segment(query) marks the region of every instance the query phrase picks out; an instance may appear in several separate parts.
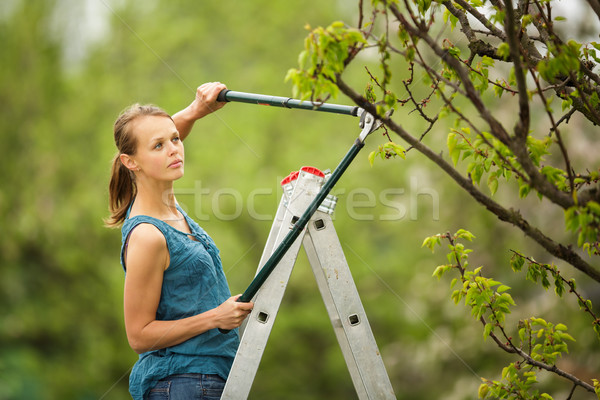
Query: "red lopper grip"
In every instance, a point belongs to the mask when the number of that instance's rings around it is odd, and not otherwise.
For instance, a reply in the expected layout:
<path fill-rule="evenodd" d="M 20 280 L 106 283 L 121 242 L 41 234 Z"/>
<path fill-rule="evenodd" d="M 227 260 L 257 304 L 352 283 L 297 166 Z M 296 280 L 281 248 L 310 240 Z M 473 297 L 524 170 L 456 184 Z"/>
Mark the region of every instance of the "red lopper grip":
<path fill-rule="evenodd" d="M 317 168 L 315 167 L 307 166 L 305 166 L 301 168 L 301 172 L 302 171 L 324 178 L 325 176 L 323 172 Z"/>
<path fill-rule="evenodd" d="M 285 178 L 281 181 L 280 185 L 283 186 L 297 179 L 298 179 L 299 173 L 299 171 L 293 171 Z"/>

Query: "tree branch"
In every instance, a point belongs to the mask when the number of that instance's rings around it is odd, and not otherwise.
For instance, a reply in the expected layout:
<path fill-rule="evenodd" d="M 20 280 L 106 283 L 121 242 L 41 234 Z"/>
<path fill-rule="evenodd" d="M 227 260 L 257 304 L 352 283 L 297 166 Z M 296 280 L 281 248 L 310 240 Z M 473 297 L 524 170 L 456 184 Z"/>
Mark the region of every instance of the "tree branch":
<path fill-rule="evenodd" d="M 554 241 L 539 230 L 528 223 L 517 210 L 506 209 L 484 194 L 475 187 L 471 181 L 463 176 L 438 154 L 418 140 L 393 121 L 390 117 L 378 117 L 376 107 L 355 91 L 342 80 L 341 76 L 337 76 L 336 83 L 341 91 L 358 105 L 377 118 L 383 121 L 385 125 L 418 151 L 435 163 L 472 197 L 500 219 L 517 227 L 551 254 L 560 259 L 564 260 L 596 281 L 600 283 L 600 272 L 585 261 L 572 249 Z"/>
<path fill-rule="evenodd" d="M 506 1 L 506 9 L 505 28 L 514 70 L 515 77 L 518 89 L 519 107 L 519 120 L 515 127 L 515 134 L 523 146 L 528 135 L 530 122 L 529 101 L 525 79 L 525 75 L 521 61 L 520 46 L 517 36 L 516 18 L 513 7 L 512 1 Z"/>
<path fill-rule="evenodd" d="M 534 82 L 538 90 L 538 94 L 543 102 L 541 103 L 545 105 L 545 110 L 550 120 L 551 124 L 551 129 L 550 131 L 555 133 L 557 142 L 564 159 L 565 163 L 565 168 L 567 173 L 571 195 L 573 196 L 575 193 L 574 177 L 570 160 L 568 153 L 561 136 L 559 128 L 555 121 L 551 111 L 547 108 L 547 102 L 540 84 L 539 80 L 534 71 L 530 69 L 530 72 Z"/>
<path fill-rule="evenodd" d="M 461 62 L 448 53 L 447 51 L 439 47 L 437 43 L 424 31 L 415 26 L 411 25 L 400 11 L 395 4 L 390 4 L 389 7 L 398 20 L 409 33 L 410 35 L 421 38 L 433 51 L 457 73 L 461 82 L 465 89 L 465 95 L 475 107 L 483 119 L 488 125 L 493 136 L 510 148 L 529 177 L 533 188 L 553 202 L 565 209 L 569 208 L 574 204 L 574 200 L 566 193 L 559 190 L 546 179 L 532 162 L 529 156 L 528 148 L 522 143 L 513 141 L 508 134 L 500 122 L 493 117 L 490 111 L 483 103 L 469 76 L 468 70 L 462 66 Z M 525 88 L 525 96 L 527 95 Z"/>
<path fill-rule="evenodd" d="M 598 0 L 587 0 L 587 1 L 593 10 L 597 15 L 600 19 L 600 1 Z"/>
<path fill-rule="evenodd" d="M 572 99 L 572 106 L 589 120 L 596 125 L 600 124 L 600 117 L 599 113 L 600 107 L 594 107 L 590 105 L 587 98 L 594 91 L 586 85 L 582 88 L 582 80 L 578 80 L 573 72 L 567 76 L 557 78 L 567 81 L 570 86 L 575 86 L 579 93 L 579 96 L 572 96 L 572 89 L 568 88 L 557 88 L 555 91 L 558 97 L 566 97 Z M 533 18 L 533 22 L 541 36 L 546 43 L 551 43 L 559 48 L 565 44 L 553 31 L 553 23 L 550 17 L 544 14 L 543 8 L 538 0 L 534 0 L 535 6 L 537 13 L 532 11 L 529 13 L 537 15 Z M 597 85 L 600 85 L 600 76 L 591 71 L 589 64 L 593 67 L 593 63 L 578 59 L 579 67 L 584 74 Z M 533 9 L 533 5 L 529 8 Z"/>
<path fill-rule="evenodd" d="M 476 9 L 464 0 L 453 0 L 458 4 L 488 29 L 491 34 L 504 41 L 505 37 L 504 32 L 491 23 L 483 14 L 479 13 L 477 9 Z"/>
<path fill-rule="evenodd" d="M 468 71 L 465 70 L 457 59 L 453 57 L 445 50 L 439 47 L 435 41 L 425 32 L 421 31 L 418 27 L 411 25 L 400 11 L 395 4 L 390 4 L 390 9 L 406 30 L 413 36 L 418 37 L 425 41 L 430 48 L 459 75 L 461 81 L 465 89 L 465 95 L 473 104 L 481 116 L 489 125 L 493 135 L 505 144 L 508 145 L 510 138 L 508 134 L 503 127 L 491 114 L 487 108 L 486 108 L 469 78 Z"/>
<path fill-rule="evenodd" d="M 555 270 L 548 265 L 536 261 L 532 258 L 524 255 L 517 251 L 511 249 L 510 251 L 515 255 L 522 258 L 527 261 L 530 265 L 534 264 L 543 269 L 551 274 L 555 281 L 555 287 L 558 278 L 563 284 L 569 287 L 569 293 L 572 293 L 577 299 L 581 309 L 591 317 L 593 324 L 600 323 L 600 318 L 594 313 L 592 309 L 588 304 L 585 298 L 576 290 L 574 282 L 567 279 L 561 275 L 558 269 Z"/>
<path fill-rule="evenodd" d="M 470 25 L 467 17 L 465 13 L 459 10 L 454 6 L 450 0 L 446 0 L 441 3 L 448 9 L 448 11 L 452 14 L 458 19 L 461 25 L 461 29 L 469 41 L 470 42 L 476 41 L 477 39 L 476 35 L 473 32 Z"/>
<path fill-rule="evenodd" d="M 584 388 L 588 391 L 594 393 L 594 387 L 586 382 L 581 380 L 575 376 L 564 371 L 554 365 L 549 365 L 539 361 L 534 360 L 533 358 L 526 353 L 520 349 L 516 349 L 516 353 L 525 359 L 526 362 L 531 365 L 554 373 L 569 380 L 578 385 Z"/>
<path fill-rule="evenodd" d="M 493 331 L 490 331 L 489 335 L 499 348 L 510 354 L 516 354 L 523 358 L 525 363 L 550 372 L 567 379 L 572 382 L 577 386 L 581 386 L 588 391 L 594 393 L 594 387 L 571 374 L 553 365 L 547 364 L 543 362 L 535 360 L 530 354 L 525 352 L 514 344 L 511 337 L 507 334 L 505 328 L 499 321 L 498 315 L 492 304 L 488 301 L 487 306 L 491 314 L 490 321 L 496 321 L 495 325 L 501 332 L 507 342 L 503 343 Z M 452 265 L 459 270 L 463 284 L 466 281 L 465 274 L 466 269 L 464 268 L 458 255 L 455 256 L 456 265 Z M 452 248 L 456 245 L 451 234 L 448 232 L 444 237 L 448 240 Z M 484 316 L 480 316 L 479 320 L 485 328 L 488 323 Z M 477 282 L 478 288 L 483 292 L 483 287 Z M 559 277 L 566 282 L 562 276 Z M 531 341 L 529 347 L 531 352 Z M 571 287 L 571 283 L 566 283 Z M 595 316 L 592 312 L 594 318 Z"/>
<path fill-rule="evenodd" d="M 468 46 L 472 53 L 482 56 L 486 56 L 500 60 L 503 59 L 497 55 L 497 49 L 490 44 L 480 39 L 478 39 L 470 25 L 466 14 L 454 6 L 450 0 L 446 0 L 441 3 L 448 9 L 448 11 L 459 20 L 461 26 L 461 30 L 467 38 L 469 43 Z M 461 5 L 461 7 L 469 9 L 469 13 L 480 17 L 482 22 L 490 31 L 494 36 L 503 37 L 503 33 L 489 22 L 485 17 L 477 12 L 474 8 L 464 1 L 460 0 L 456 2 Z"/>
<path fill-rule="evenodd" d="M 494 151 L 499 158 L 508 168 L 525 182 L 529 183 L 529 178 L 516 168 L 486 137 L 471 120 L 470 120 L 458 109 L 452 104 L 452 102 L 441 89 L 438 93 L 448 108 L 469 126 L 484 142 L 488 147 Z M 416 53 L 420 60 L 426 71 L 433 80 L 443 81 L 452 86 L 453 82 L 446 82 L 447 81 L 426 65 L 420 51 L 417 48 Z M 480 74 L 481 73 L 472 69 L 467 61 L 465 64 L 470 70 Z M 457 92 L 462 93 L 459 88 L 455 88 L 450 97 Z M 431 127 L 427 129 L 431 129 Z"/>
<path fill-rule="evenodd" d="M 553 365 L 546 364 L 542 362 L 534 360 L 529 354 L 511 344 L 508 346 L 500 341 L 492 331 L 489 335 L 499 347 L 506 352 L 516 354 L 522 357 L 526 363 L 533 366 L 553 373 L 571 381 L 575 385 L 580 386 L 590 392 L 594 393 L 594 387 L 586 382 L 581 380 L 575 376 Z M 484 319 L 482 323 L 486 323 Z"/>

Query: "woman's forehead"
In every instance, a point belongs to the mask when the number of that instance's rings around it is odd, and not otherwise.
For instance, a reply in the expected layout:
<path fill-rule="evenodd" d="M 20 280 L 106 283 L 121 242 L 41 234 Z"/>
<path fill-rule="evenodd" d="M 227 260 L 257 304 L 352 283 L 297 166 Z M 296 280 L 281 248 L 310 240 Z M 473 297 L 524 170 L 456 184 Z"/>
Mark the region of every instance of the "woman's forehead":
<path fill-rule="evenodd" d="M 178 132 L 173 122 L 170 118 L 163 116 L 143 116 L 138 118 L 134 122 L 133 131 L 139 139 L 143 139 L 152 140 L 157 137 L 161 137 L 165 135 L 170 135 L 175 132 Z"/>

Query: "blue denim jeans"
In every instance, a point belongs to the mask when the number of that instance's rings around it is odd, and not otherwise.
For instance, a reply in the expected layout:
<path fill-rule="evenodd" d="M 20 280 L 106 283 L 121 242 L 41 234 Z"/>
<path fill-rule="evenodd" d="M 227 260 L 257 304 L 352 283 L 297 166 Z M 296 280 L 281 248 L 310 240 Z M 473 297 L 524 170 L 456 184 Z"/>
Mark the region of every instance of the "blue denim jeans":
<path fill-rule="evenodd" d="M 217 375 L 193 374 L 180 374 L 169 376 L 159 381 L 146 398 L 149 400 L 188 400 L 192 399 L 203 400 L 220 400 L 226 381 Z"/>

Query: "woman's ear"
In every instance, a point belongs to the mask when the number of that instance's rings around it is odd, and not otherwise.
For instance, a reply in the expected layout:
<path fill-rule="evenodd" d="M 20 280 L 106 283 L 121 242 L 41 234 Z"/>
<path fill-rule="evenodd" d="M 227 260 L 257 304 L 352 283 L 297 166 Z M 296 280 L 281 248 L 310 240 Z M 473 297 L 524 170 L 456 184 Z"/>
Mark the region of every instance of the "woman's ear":
<path fill-rule="evenodd" d="M 120 158 L 121 163 L 128 169 L 132 171 L 138 171 L 139 169 L 136 162 L 129 155 L 125 154 L 120 154 L 119 158 Z"/>

